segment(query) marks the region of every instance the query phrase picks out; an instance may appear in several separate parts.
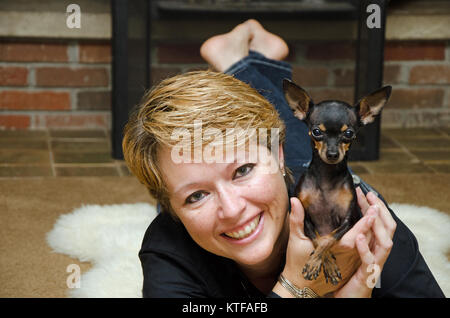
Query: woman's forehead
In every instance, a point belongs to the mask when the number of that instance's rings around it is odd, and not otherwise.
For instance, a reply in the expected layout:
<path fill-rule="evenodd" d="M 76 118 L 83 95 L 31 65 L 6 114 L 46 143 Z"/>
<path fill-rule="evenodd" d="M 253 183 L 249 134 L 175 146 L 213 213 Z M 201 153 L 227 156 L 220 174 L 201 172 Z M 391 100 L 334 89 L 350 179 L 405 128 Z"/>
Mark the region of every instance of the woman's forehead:
<path fill-rule="evenodd" d="M 265 146 L 258 145 L 257 143 L 245 143 L 247 144 L 234 145 L 214 146 L 208 145 L 204 146 L 200 145 L 196 147 L 186 146 L 160 146 L 158 149 L 158 160 L 159 164 L 169 162 L 176 165 L 187 164 L 200 164 L 204 165 L 221 164 L 242 163 L 266 161 L 272 156 L 278 158 L 279 144 L 272 145 L 270 149 Z"/>
<path fill-rule="evenodd" d="M 173 147 L 164 146 L 159 148 L 158 155 L 158 161 L 159 167 L 169 191 L 173 192 L 179 183 L 193 183 L 215 178 L 222 174 L 227 174 L 229 170 L 233 170 L 238 166 L 242 164 L 259 162 L 267 164 L 271 167 L 275 162 L 277 168 L 278 153 L 275 157 L 270 150 L 262 146 L 258 146 L 254 148 L 247 148 L 235 149 L 235 151 L 230 151 L 224 161 L 217 162 L 209 159 L 215 159 L 204 157 L 209 154 L 207 149 L 203 149 L 203 153 L 200 153 L 199 160 L 195 161 L 196 156 L 189 156 L 189 160 L 183 161 L 179 154 L 175 154 Z"/>

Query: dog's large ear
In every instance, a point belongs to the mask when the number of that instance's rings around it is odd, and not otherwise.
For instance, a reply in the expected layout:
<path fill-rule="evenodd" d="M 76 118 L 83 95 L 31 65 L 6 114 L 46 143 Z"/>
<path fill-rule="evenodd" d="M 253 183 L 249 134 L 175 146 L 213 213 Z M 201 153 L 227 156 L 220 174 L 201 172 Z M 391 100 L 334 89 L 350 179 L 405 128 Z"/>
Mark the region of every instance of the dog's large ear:
<path fill-rule="evenodd" d="M 362 98 L 355 106 L 357 110 L 362 124 L 366 125 L 374 121 L 375 117 L 379 114 L 389 98 L 392 90 L 392 86 L 386 86 L 381 88 Z"/>
<path fill-rule="evenodd" d="M 285 97 L 289 105 L 293 111 L 295 116 L 301 120 L 304 120 L 306 117 L 309 109 L 313 104 L 312 100 L 305 90 L 300 87 L 293 82 L 287 79 L 283 79 L 283 88 Z"/>

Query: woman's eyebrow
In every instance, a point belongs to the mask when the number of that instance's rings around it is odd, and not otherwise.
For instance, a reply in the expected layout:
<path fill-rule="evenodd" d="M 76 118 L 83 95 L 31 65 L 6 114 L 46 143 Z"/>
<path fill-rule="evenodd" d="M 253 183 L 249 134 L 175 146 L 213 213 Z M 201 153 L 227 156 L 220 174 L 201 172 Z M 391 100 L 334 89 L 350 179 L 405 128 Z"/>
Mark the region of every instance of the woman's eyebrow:
<path fill-rule="evenodd" d="M 204 182 L 190 182 L 192 183 L 182 184 L 176 187 L 175 188 L 173 192 L 175 194 L 179 193 L 180 192 L 187 188 L 199 185 L 203 183 Z M 242 164 L 239 162 L 237 162 L 237 160 L 234 161 L 226 164 L 226 166 L 223 170 L 224 173 L 237 165 Z"/>
<path fill-rule="evenodd" d="M 173 193 L 177 193 L 182 191 L 187 188 L 189 188 L 198 184 L 200 183 L 196 182 L 190 182 L 192 183 L 185 184 L 180 186 L 174 189 Z"/>

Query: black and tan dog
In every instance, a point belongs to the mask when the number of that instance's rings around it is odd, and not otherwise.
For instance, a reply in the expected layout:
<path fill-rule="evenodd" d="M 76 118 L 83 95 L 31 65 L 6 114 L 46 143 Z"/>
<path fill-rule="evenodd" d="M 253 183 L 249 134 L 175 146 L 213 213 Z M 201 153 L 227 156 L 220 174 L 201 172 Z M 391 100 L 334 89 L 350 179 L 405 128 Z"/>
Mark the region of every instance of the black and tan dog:
<path fill-rule="evenodd" d="M 347 154 L 351 144 L 361 126 L 371 123 L 380 112 L 390 96 L 391 86 L 384 87 L 366 96 L 353 106 L 341 101 L 329 100 L 315 104 L 305 90 L 286 78 L 283 83 L 285 97 L 295 116 L 308 125 L 313 153 L 309 167 L 298 183 L 296 189 L 296 194 L 305 209 L 304 230 L 305 234 L 313 241 L 315 249 L 304 267 L 302 272 L 305 278 L 309 280 L 317 279 L 323 267 L 325 279 L 335 285 L 342 279 L 335 257 L 330 250 L 342 236 L 362 217 L 356 198 L 356 194 L 352 177 L 347 166 Z"/>

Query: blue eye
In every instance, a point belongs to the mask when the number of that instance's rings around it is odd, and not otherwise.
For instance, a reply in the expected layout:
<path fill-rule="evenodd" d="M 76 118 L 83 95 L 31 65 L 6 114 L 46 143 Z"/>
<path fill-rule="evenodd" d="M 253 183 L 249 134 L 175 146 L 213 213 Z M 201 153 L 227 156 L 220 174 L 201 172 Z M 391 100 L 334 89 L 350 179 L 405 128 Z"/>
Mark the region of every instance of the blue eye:
<path fill-rule="evenodd" d="M 197 202 L 203 199 L 206 195 L 203 191 L 198 191 L 196 192 L 195 192 L 186 198 L 185 203 L 190 204 Z"/>
<path fill-rule="evenodd" d="M 246 164 L 237 168 L 234 174 L 233 179 L 240 177 L 242 177 L 246 175 L 252 171 L 255 165 L 256 164 Z"/>

